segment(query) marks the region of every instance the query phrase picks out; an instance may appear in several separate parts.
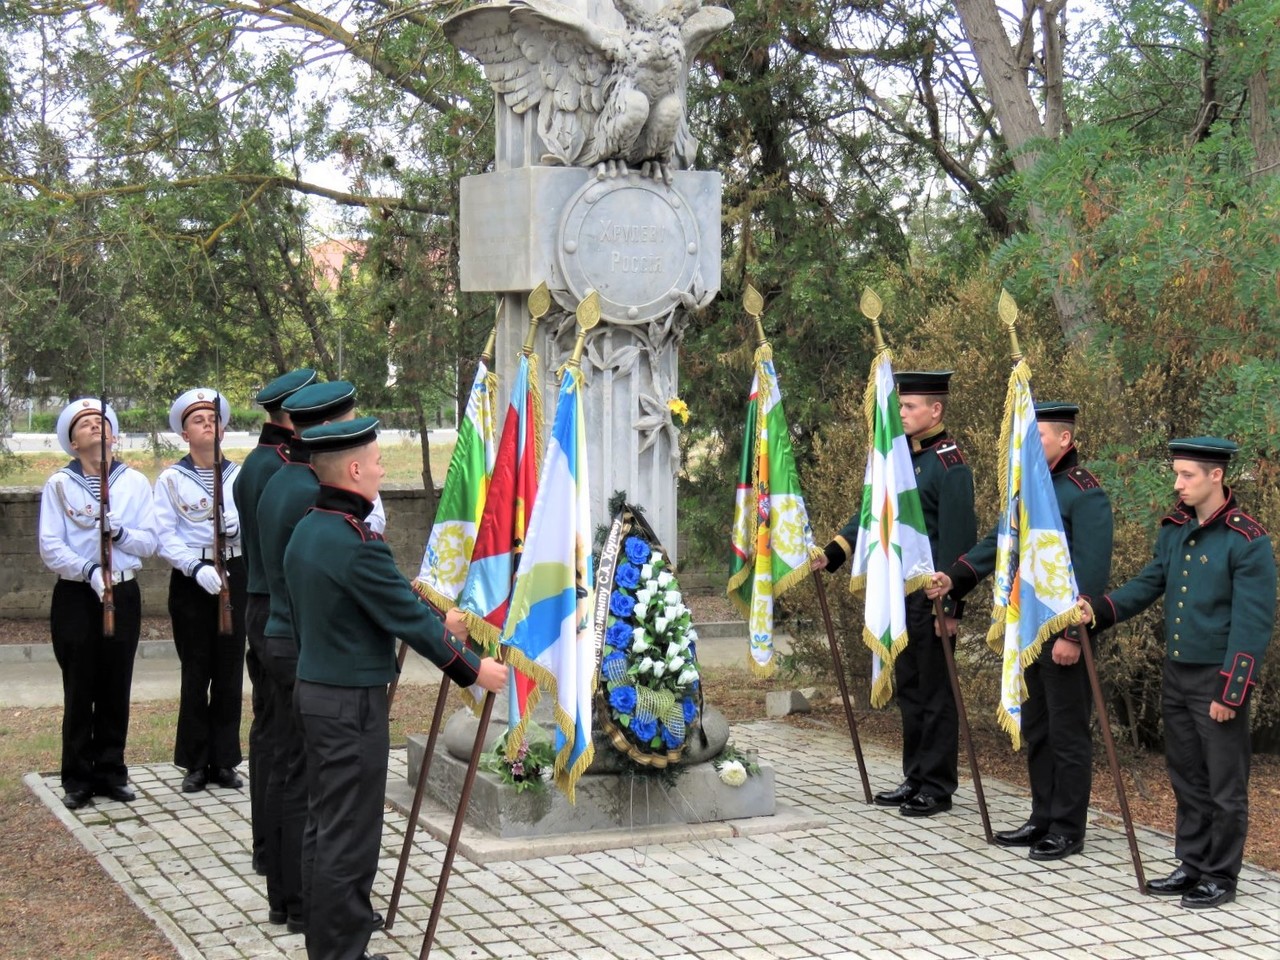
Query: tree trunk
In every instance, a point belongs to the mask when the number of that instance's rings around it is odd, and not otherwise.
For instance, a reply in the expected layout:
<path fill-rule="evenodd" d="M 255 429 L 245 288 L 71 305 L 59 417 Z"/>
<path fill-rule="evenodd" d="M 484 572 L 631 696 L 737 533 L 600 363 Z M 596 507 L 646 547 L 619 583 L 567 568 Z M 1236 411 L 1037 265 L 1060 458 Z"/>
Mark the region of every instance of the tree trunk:
<path fill-rule="evenodd" d="M 424 491 L 426 492 L 428 529 L 434 524 L 438 504 L 430 458 L 430 454 L 427 415 L 420 395 L 415 391 L 408 391 L 408 395 L 414 411 L 421 443 L 422 469 L 421 473 Z"/>
<path fill-rule="evenodd" d="M 1002 134 L 1010 149 L 1015 169 L 1021 172 L 1031 169 L 1040 154 L 1028 146 L 1038 139 L 1057 136 L 1059 130 L 1045 129 L 1027 81 L 1026 71 L 1021 68 L 1002 23 L 994 0 L 956 0 L 955 6 L 993 103 Z M 1033 228 L 1048 233 L 1059 233 L 1067 236 L 1068 257 L 1059 270 L 1062 279 L 1053 292 L 1053 300 L 1064 336 L 1068 341 L 1086 345 L 1095 327 L 1092 298 L 1082 277 L 1076 229 L 1067 218 L 1033 203 L 1029 207 L 1028 216 Z M 1049 90 L 1062 88 L 1061 55 L 1045 57 L 1046 85 Z M 1055 118 L 1051 109 L 1051 118 L 1058 127 L 1066 126 L 1065 115 Z M 1060 41 L 1056 37 L 1049 44 L 1050 49 L 1060 49 Z"/>

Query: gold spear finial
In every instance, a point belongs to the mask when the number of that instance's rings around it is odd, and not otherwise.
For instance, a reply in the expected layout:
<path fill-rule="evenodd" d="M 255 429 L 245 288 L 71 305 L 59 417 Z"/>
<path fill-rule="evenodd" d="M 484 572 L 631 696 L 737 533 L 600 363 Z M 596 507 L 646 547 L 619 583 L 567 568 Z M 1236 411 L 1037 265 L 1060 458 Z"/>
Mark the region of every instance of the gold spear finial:
<path fill-rule="evenodd" d="M 486 366 L 492 363 L 494 353 L 496 345 L 497 328 L 495 324 L 488 336 L 480 359 Z"/>
<path fill-rule="evenodd" d="M 530 294 L 528 300 L 528 307 L 530 314 L 530 320 L 525 340 L 522 349 L 525 356 L 529 356 L 533 354 L 536 330 L 540 320 L 550 308 L 551 298 L 547 284 L 543 280 Z"/>
<path fill-rule="evenodd" d="M 998 315 L 1000 320 L 1007 328 L 1010 337 L 1012 358 L 1015 364 L 1021 361 L 1023 356 L 1018 340 L 1016 330 L 1016 323 L 1018 316 L 1018 308 L 1014 299 L 1007 290 L 1002 288 L 998 304 Z"/>
<path fill-rule="evenodd" d="M 577 338 L 569 363 L 571 367 L 579 368 L 587 333 L 599 323 L 601 316 L 599 294 L 592 289 L 579 304 L 576 311 L 576 316 L 579 327 Z"/>
<path fill-rule="evenodd" d="M 756 327 L 757 347 L 762 347 L 768 343 L 761 318 L 764 307 L 764 301 L 762 296 L 752 283 L 748 282 L 743 298 L 743 307 L 747 314 L 753 318 Z"/>
<path fill-rule="evenodd" d="M 887 348 L 882 333 L 879 321 L 883 305 L 881 299 L 871 288 L 867 287 L 863 291 L 860 300 L 860 310 L 872 323 L 877 353 L 883 352 Z"/>

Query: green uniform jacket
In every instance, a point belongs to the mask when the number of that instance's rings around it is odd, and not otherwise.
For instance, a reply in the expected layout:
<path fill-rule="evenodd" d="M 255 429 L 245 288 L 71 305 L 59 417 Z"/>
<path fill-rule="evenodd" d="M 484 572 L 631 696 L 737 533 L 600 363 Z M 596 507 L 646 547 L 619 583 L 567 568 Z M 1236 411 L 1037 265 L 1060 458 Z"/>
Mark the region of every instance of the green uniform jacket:
<path fill-rule="evenodd" d="M 290 450 L 291 459 L 268 481 L 259 501 L 258 518 L 259 539 L 265 576 L 270 596 L 270 611 L 263 635 L 269 638 L 288 638 L 296 646 L 297 640 L 292 619 L 285 576 L 285 552 L 297 524 L 315 503 L 320 485 L 304 450 Z"/>
<path fill-rule="evenodd" d="M 293 435 L 288 428 L 269 422 L 263 425 L 257 445 L 244 459 L 232 493 L 240 521 L 242 546 L 247 574 L 247 593 L 267 595 L 269 590 L 264 571 L 257 520 L 258 502 L 268 481 L 287 461 L 286 445 Z"/>
<path fill-rule="evenodd" d="M 1265 528 L 1240 510 L 1230 489 L 1225 504 L 1201 526 L 1194 510 L 1179 502 L 1163 520 L 1152 559 L 1136 577 L 1092 605 L 1099 628 L 1129 619 L 1164 596 L 1166 656 L 1174 662 L 1193 664 L 1221 664 L 1221 674 L 1226 678 L 1219 702 L 1231 707 L 1242 707 L 1258 672 L 1273 629 L 1276 603 L 1277 575 L 1272 545 Z"/>
<path fill-rule="evenodd" d="M 977 530 L 974 502 L 973 474 L 957 445 L 940 424 L 931 434 L 911 439 L 911 456 L 935 569 L 947 569 L 975 543 Z M 824 549 L 828 562 L 827 571 L 837 570 L 852 552 L 860 528 L 861 505 L 837 535 Z M 963 604 L 949 602 L 945 606 L 949 615 L 960 617 Z"/>
<path fill-rule="evenodd" d="M 1093 474 L 1078 464 L 1078 453 L 1074 445 L 1062 455 L 1051 470 L 1055 495 L 1059 506 L 1078 589 L 1085 596 L 1099 596 L 1105 593 L 1110 577 L 1114 530 L 1113 513 L 1109 498 Z M 951 595 L 962 599 L 983 579 L 994 571 L 998 530 L 994 528 L 986 537 L 957 561 L 947 572 L 953 584 Z M 1068 639 L 1080 642 L 1074 627 L 1063 634 Z"/>
<path fill-rule="evenodd" d="M 296 525 L 285 554 L 285 569 L 293 619 L 301 643 L 297 671 L 299 680 L 345 687 L 367 687 L 389 684 L 397 674 L 396 636 L 441 668 L 456 683 L 464 687 L 475 683 L 481 659 L 464 642 L 446 634 L 439 616 L 418 595 L 397 568 L 388 545 L 363 522 L 373 505 L 353 491 L 322 485 L 314 508 Z"/>

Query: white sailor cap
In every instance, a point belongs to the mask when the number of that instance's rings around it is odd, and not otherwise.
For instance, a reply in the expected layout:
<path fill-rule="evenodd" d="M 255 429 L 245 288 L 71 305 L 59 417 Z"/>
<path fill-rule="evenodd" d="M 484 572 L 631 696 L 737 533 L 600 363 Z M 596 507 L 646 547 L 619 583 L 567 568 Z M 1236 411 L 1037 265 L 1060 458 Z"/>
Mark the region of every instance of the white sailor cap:
<path fill-rule="evenodd" d="M 73 457 L 79 456 L 71 446 L 71 435 L 75 425 L 85 415 L 100 415 L 104 404 L 97 398 L 85 397 L 74 400 L 65 407 L 59 416 L 56 429 L 59 443 L 65 453 Z M 113 436 L 118 435 L 119 429 L 117 415 L 109 403 L 105 405 L 107 419 L 111 426 Z"/>
<path fill-rule="evenodd" d="M 172 431 L 179 434 L 183 432 L 183 426 L 187 417 L 201 409 L 213 410 L 215 395 L 219 399 L 221 425 L 225 428 L 230 422 L 230 406 L 224 394 L 219 396 L 213 388 L 199 387 L 187 391 L 178 397 L 171 406 L 169 420 Z"/>

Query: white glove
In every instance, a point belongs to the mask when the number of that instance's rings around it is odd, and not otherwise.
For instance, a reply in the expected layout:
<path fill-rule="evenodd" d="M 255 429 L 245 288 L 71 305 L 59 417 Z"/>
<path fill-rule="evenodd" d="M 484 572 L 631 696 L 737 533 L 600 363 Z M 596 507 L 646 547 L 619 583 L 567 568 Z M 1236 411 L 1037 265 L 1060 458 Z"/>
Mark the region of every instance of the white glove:
<path fill-rule="evenodd" d="M 89 580 L 89 584 L 97 595 L 100 601 L 103 601 L 105 590 L 105 581 L 103 571 L 100 566 L 95 566 L 91 574 Z"/>
<path fill-rule="evenodd" d="M 224 515 L 220 524 L 221 534 L 228 539 L 233 539 L 237 538 L 240 531 L 238 521 L 231 519 L 230 520 Z"/>
<path fill-rule="evenodd" d="M 104 525 L 108 533 L 115 535 L 124 531 L 124 524 L 122 514 L 114 508 L 109 510 L 104 517 Z"/>
<path fill-rule="evenodd" d="M 211 595 L 216 595 L 220 593 L 222 586 L 222 582 L 215 568 L 210 565 L 203 565 L 196 569 L 194 577 L 201 588 Z"/>

